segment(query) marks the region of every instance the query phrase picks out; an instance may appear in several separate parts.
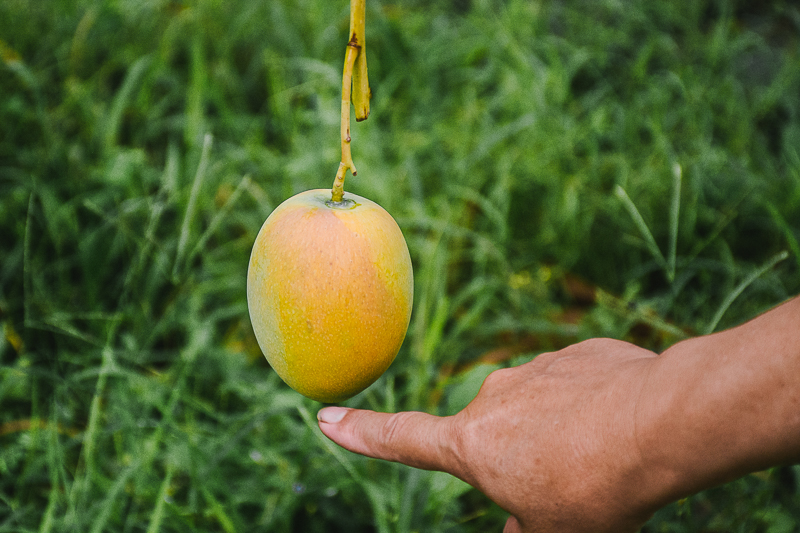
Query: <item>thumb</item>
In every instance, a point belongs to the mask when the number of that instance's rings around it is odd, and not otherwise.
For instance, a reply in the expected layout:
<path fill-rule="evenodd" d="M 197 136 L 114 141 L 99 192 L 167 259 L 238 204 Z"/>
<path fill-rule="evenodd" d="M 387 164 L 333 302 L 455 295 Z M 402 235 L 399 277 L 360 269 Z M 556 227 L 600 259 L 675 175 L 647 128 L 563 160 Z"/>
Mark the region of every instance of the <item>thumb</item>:
<path fill-rule="evenodd" d="M 418 468 L 443 471 L 459 475 L 457 451 L 459 447 L 454 436 L 454 427 L 450 418 L 443 418 L 419 412 L 403 412 L 392 414 L 339 407 L 327 407 L 320 410 L 317 415 L 320 429 L 329 438 L 346 449 L 366 456 L 398 462 Z"/>

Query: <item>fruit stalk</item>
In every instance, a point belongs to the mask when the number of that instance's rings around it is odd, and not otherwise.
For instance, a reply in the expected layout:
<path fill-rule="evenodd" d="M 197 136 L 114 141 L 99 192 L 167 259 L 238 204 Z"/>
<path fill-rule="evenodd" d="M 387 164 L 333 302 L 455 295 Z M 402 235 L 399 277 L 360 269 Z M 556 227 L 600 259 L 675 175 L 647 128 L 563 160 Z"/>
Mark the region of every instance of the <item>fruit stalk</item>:
<path fill-rule="evenodd" d="M 368 83 L 365 48 L 365 0 L 351 0 L 350 33 L 350 38 L 347 44 L 344 65 L 342 81 L 341 125 L 340 129 L 342 157 L 332 188 L 332 201 L 336 203 L 342 202 L 344 191 L 343 186 L 347 170 L 351 171 L 354 176 L 358 173 L 352 159 L 350 129 L 350 113 L 351 93 L 356 113 L 356 121 L 365 120 L 369 114 L 369 106 L 370 92 Z"/>
<path fill-rule="evenodd" d="M 342 201 L 344 192 L 343 188 L 345 176 L 348 169 L 356 176 L 357 170 L 353 162 L 351 153 L 350 120 L 350 99 L 352 80 L 352 74 L 353 68 L 358 51 L 357 45 L 353 45 L 352 41 L 347 44 L 342 85 L 341 124 L 340 132 L 341 134 L 341 146 L 342 156 L 332 189 L 332 201 L 337 203 Z"/>
<path fill-rule="evenodd" d="M 365 25 L 365 0 L 351 0 L 350 37 L 350 42 L 360 47 L 353 72 L 352 85 L 353 91 L 352 100 L 355 111 L 356 122 L 367 120 L 370 112 L 370 102 L 371 94 L 368 81 L 366 54 Z"/>

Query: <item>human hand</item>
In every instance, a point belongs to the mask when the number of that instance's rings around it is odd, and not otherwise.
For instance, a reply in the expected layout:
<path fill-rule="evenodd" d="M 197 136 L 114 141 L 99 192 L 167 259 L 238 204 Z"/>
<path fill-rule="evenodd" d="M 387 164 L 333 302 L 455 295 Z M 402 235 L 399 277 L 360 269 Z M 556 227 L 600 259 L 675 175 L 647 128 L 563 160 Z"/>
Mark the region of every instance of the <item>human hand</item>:
<path fill-rule="evenodd" d="M 442 418 L 418 412 L 390 414 L 336 407 L 323 408 L 318 414 L 319 425 L 324 434 L 346 449 L 371 457 L 400 462 L 418 468 L 446 471 L 473 485 L 511 514 L 504 532 L 635 532 L 665 501 L 659 486 L 659 470 L 646 464 L 637 441 L 637 404 L 657 355 L 625 342 L 595 338 L 553 353 L 544 354 L 519 367 L 500 370 L 488 376 L 475 399 L 459 414 Z"/>

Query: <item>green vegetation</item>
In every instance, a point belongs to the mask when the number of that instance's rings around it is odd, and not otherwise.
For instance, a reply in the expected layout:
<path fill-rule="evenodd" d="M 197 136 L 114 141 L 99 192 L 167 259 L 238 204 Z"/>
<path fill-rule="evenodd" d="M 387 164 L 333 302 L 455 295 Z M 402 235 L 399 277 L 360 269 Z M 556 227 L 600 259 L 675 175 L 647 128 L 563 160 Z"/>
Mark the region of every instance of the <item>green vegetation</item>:
<path fill-rule="evenodd" d="M 349 18 L 347 2 L 299 0 L 147 0 L 3 0 L 0 4 L 0 322 L 0 532 L 296 531 L 301 532 L 501 531 L 505 513 L 455 478 L 355 456 L 332 445 L 317 430 L 313 416 L 320 405 L 290 391 L 267 365 L 254 340 L 246 309 L 245 282 L 250 248 L 263 220 L 280 201 L 304 189 L 330 186 L 338 165 L 341 74 Z M 346 404 L 382 410 L 419 409 L 444 415 L 464 407 L 489 371 L 592 336 L 623 337 L 659 351 L 682 337 L 734 325 L 800 291 L 800 10 L 793 0 L 760 3 L 718 0 L 457 0 L 439 2 L 370 0 L 366 8 L 372 115 L 351 129 L 358 176 L 348 178 L 347 190 L 375 200 L 396 217 L 406 236 L 415 266 L 416 296 L 409 336 L 387 375 Z M 800 532 L 800 467 L 763 471 L 661 510 L 646 527 L 647 532 Z"/>

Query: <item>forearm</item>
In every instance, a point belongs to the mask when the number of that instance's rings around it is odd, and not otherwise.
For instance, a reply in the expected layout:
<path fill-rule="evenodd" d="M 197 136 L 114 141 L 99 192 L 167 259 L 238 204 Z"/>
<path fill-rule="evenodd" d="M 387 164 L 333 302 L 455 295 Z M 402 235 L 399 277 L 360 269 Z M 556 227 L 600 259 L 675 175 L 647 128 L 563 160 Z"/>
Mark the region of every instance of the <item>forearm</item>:
<path fill-rule="evenodd" d="M 645 464 L 653 466 L 654 486 L 660 484 L 658 498 L 669 501 L 767 467 L 800 461 L 800 298 L 796 298 L 740 326 L 723 332 L 680 342 L 666 351 L 655 361 L 637 410 L 638 440 Z"/>

